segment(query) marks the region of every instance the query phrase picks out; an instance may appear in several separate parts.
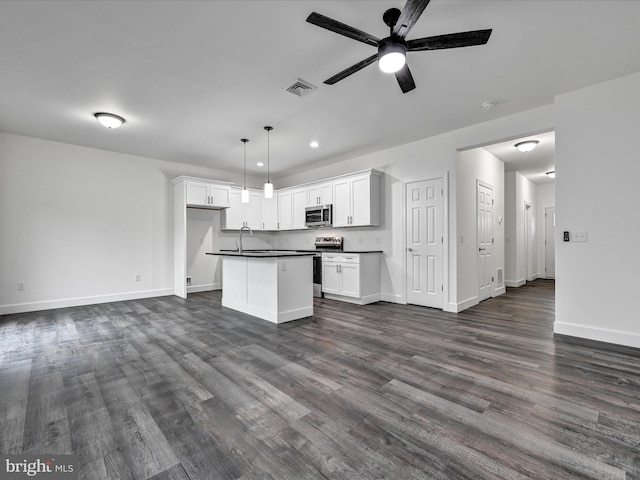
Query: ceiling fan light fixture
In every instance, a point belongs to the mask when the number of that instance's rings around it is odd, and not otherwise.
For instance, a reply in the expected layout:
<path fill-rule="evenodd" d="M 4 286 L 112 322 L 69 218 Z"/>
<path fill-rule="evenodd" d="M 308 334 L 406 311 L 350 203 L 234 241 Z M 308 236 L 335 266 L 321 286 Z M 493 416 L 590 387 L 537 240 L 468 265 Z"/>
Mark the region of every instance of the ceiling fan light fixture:
<path fill-rule="evenodd" d="M 100 124 L 107 128 L 113 129 L 121 126 L 125 122 L 124 118 L 117 115 L 104 112 L 99 112 L 94 114 L 94 117 L 98 120 Z"/>
<path fill-rule="evenodd" d="M 515 146 L 519 151 L 524 152 L 528 152 L 532 150 L 536 147 L 539 142 L 540 141 L 534 140 L 528 140 L 526 141 L 520 142 L 516 144 L 515 145 Z"/>
<path fill-rule="evenodd" d="M 406 63 L 406 47 L 402 43 L 391 41 L 384 41 L 380 43 L 378 54 L 378 64 L 381 71 L 385 73 L 395 73 L 402 69 Z"/>

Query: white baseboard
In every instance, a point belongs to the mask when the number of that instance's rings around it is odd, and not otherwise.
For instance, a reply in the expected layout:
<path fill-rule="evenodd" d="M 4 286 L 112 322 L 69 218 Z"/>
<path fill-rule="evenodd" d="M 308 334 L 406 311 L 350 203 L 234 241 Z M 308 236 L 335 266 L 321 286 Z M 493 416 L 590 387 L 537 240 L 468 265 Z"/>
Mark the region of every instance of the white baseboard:
<path fill-rule="evenodd" d="M 640 348 L 640 334 L 636 333 L 614 330 L 598 327 L 594 327 L 556 321 L 554 324 L 554 333 L 598 341 L 631 347 Z"/>
<path fill-rule="evenodd" d="M 6 305 L 0 306 L 0 315 L 4 315 L 54 309 L 105 303 L 164 296 L 174 295 L 174 288 L 161 289 L 112 294 L 71 298 Z"/>
<path fill-rule="evenodd" d="M 213 284 L 209 284 L 193 285 L 187 286 L 187 293 L 195 293 L 208 291 L 219 290 L 222 288 L 221 283 L 211 283 Z"/>
<path fill-rule="evenodd" d="M 521 286 L 525 284 L 526 283 L 526 279 L 522 278 L 523 279 L 515 280 L 505 280 L 505 286 L 508 287 L 516 288 Z"/>
<path fill-rule="evenodd" d="M 503 285 L 503 286 L 495 288 L 493 293 L 493 297 L 495 297 L 506 293 L 506 286 Z"/>
<path fill-rule="evenodd" d="M 474 296 L 460 302 L 456 303 L 450 302 L 445 310 L 449 312 L 458 313 L 469 308 L 478 304 L 479 302 L 477 296 Z"/>
<path fill-rule="evenodd" d="M 398 294 L 386 293 L 382 293 L 381 296 L 380 300 L 382 301 L 399 304 L 406 304 L 406 302 L 403 295 Z"/>

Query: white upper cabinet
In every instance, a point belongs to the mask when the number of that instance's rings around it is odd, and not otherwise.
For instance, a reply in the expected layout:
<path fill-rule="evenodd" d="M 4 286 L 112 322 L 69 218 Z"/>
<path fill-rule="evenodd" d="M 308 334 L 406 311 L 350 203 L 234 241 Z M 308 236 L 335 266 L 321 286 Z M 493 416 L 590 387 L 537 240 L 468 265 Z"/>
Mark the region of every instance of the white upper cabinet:
<path fill-rule="evenodd" d="M 228 230 L 238 230 L 244 226 L 248 226 L 253 230 L 262 230 L 262 191 L 254 190 L 249 190 L 250 200 L 248 204 L 242 204 L 241 199 L 241 189 L 235 188 L 230 189 L 230 206 L 222 214 L 222 228 Z"/>
<path fill-rule="evenodd" d="M 306 228 L 305 223 L 306 216 L 305 214 L 305 210 L 307 206 L 307 188 L 300 188 L 292 190 L 292 207 L 291 211 L 292 215 L 292 222 L 291 229 L 302 229 Z"/>
<path fill-rule="evenodd" d="M 276 192 L 272 198 L 262 198 L 262 221 L 263 223 L 262 230 L 270 231 L 274 231 L 278 229 L 278 198 Z"/>
<path fill-rule="evenodd" d="M 333 185 L 330 181 L 325 183 L 314 184 L 308 186 L 308 197 L 307 204 L 308 206 L 325 205 L 333 203 Z"/>
<path fill-rule="evenodd" d="M 230 191 L 229 186 L 217 184 L 193 181 L 190 180 L 186 182 L 186 202 L 187 206 L 193 206 L 209 208 L 225 208 L 229 207 L 230 197 L 229 198 Z"/>
<path fill-rule="evenodd" d="M 373 172 L 350 176 L 335 180 L 333 184 L 333 227 L 361 226 L 378 226 L 380 222 L 381 201 L 380 196 L 380 176 L 377 172 Z"/>
<path fill-rule="evenodd" d="M 277 193 L 277 202 L 278 224 L 277 226 L 278 230 L 292 230 L 292 190 L 284 190 Z"/>

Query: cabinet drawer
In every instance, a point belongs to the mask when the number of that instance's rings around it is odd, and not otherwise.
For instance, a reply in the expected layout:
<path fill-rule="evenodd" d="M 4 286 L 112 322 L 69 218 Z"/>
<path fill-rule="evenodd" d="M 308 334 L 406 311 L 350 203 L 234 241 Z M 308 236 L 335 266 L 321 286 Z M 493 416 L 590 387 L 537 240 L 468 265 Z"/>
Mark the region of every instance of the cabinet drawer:
<path fill-rule="evenodd" d="M 344 254 L 322 253 L 322 262 L 330 262 L 350 264 L 360 264 L 360 254 Z"/>

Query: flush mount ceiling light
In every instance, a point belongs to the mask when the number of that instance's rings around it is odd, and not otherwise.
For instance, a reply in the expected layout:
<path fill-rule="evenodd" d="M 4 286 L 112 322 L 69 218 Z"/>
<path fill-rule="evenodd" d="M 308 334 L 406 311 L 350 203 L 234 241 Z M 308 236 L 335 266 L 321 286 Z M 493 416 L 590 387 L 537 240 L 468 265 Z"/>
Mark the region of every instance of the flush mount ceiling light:
<path fill-rule="evenodd" d="M 264 185 L 264 197 L 269 199 L 273 197 L 273 191 L 274 193 L 273 185 L 270 181 L 270 132 L 274 128 L 270 126 L 265 126 L 264 128 L 267 132 L 268 140 L 267 147 L 267 162 L 268 172 L 267 181 Z"/>
<path fill-rule="evenodd" d="M 125 124 L 125 119 L 117 115 L 103 112 L 99 112 L 94 114 L 95 117 L 104 127 L 112 129 L 120 127 L 124 122 Z"/>
<path fill-rule="evenodd" d="M 399 71 L 405 66 L 406 60 L 406 47 L 400 39 L 395 39 L 391 38 L 386 40 L 381 41 L 378 50 L 378 64 L 381 71 L 385 73 L 394 73 Z"/>
<path fill-rule="evenodd" d="M 259 167 L 263 167 L 264 166 L 264 162 L 260 161 L 259 161 L 255 164 Z"/>
<path fill-rule="evenodd" d="M 524 152 L 528 152 L 532 150 L 536 147 L 539 142 L 540 141 L 534 140 L 529 140 L 527 141 L 520 142 L 516 144 L 515 145 L 515 146 L 519 151 Z"/>
<path fill-rule="evenodd" d="M 314 140 L 315 141 L 311 141 L 309 145 L 311 147 L 309 148 L 314 148 L 314 149 L 319 147 L 319 142 Z"/>
<path fill-rule="evenodd" d="M 550 178 L 555 179 L 556 176 L 555 171 L 555 170 L 547 172 L 546 171 L 546 175 Z"/>
<path fill-rule="evenodd" d="M 246 187 L 246 144 L 249 140 L 245 138 L 244 138 L 240 140 L 243 142 L 244 150 L 244 163 L 243 172 L 244 176 L 243 181 L 243 189 L 241 192 L 241 203 L 249 203 L 249 192 Z"/>

